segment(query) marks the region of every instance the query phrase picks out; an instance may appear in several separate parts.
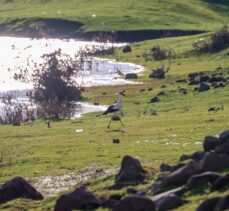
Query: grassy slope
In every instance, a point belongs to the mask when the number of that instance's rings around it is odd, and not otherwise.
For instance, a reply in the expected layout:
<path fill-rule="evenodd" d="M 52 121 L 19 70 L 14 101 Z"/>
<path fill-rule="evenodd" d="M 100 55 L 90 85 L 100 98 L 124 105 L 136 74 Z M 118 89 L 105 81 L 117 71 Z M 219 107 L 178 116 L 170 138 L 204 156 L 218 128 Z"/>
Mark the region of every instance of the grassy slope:
<path fill-rule="evenodd" d="M 216 29 L 221 24 L 229 21 L 228 5 L 226 0 L 219 1 L 222 3 L 215 3 L 211 1 L 193 0 L 169 0 L 151 0 L 153 1 L 144 0 L 140 1 L 136 0 L 125 1 L 121 0 L 112 1 L 112 6 L 109 0 L 44 0 L 14 0 L 14 3 L 4 3 L 6 0 L 0 0 L 0 21 L 4 22 L 6 19 L 40 17 L 47 18 L 63 18 L 82 22 L 84 25 L 82 29 L 86 31 L 97 31 L 104 30 L 108 31 L 115 30 L 128 30 L 151 29 L 177 29 L 188 30 L 192 29 L 203 30 L 209 30 Z M 91 16 L 95 14 L 95 19 Z"/>
<path fill-rule="evenodd" d="M 111 104 L 117 98 L 114 94 L 118 90 L 125 89 L 127 96 L 124 100 L 124 109 L 125 116 L 123 120 L 125 127 L 121 128 L 118 122 L 114 122 L 110 130 L 106 129 L 109 117 L 90 114 L 80 119 L 54 123 L 49 130 L 43 122 L 38 122 L 32 127 L 27 125 L 20 127 L 0 126 L 0 134 L 1 152 L 6 152 L 1 163 L 0 182 L 4 182 L 17 174 L 31 179 L 36 176 L 54 174 L 63 174 L 67 172 L 76 172 L 86 169 L 91 166 L 95 168 L 118 166 L 123 156 L 128 154 L 140 158 L 144 165 L 156 172 L 159 166 L 163 162 L 172 164 L 177 162 L 181 154 L 193 152 L 195 150 L 199 150 L 203 147 L 195 142 L 202 142 L 204 135 L 216 134 L 223 130 L 229 128 L 229 87 L 215 89 L 202 93 L 192 92 L 193 87 L 171 83 L 178 79 L 186 77 L 188 73 L 199 71 L 213 72 L 218 67 L 229 69 L 228 49 L 216 54 L 195 55 L 190 53 L 192 42 L 205 35 L 188 37 L 172 38 L 144 42 L 139 44 L 134 44 L 132 53 L 123 54 L 120 49 L 114 56 L 119 60 L 133 62 L 144 65 L 146 70 L 139 80 L 145 83 L 141 85 L 114 87 L 99 87 L 87 90 L 84 94 L 90 102 L 99 102 L 103 104 Z M 159 44 L 164 47 L 174 49 L 177 56 L 172 62 L 171 70 L 165 80 L 158 80 L 148 79 L 149 72 L 155 67 L 160 66 L 161 62 L 150 61 L 145 62 L 141 55 L 155 45 Z M 34 202 L 26 200 L 17 200 L 1 206 L 7 210 L 51 210 L 57 198 L 49 198 L 41 202 Z M 112 185 L 114 177 L 103 180 L 98 179 L 90 183 L 90 189 L 95 190 L 99 196 L 106 196 L 113 193 L 102 189 L 107 185 Z M 179 210 L 193 210 L 199 204 L 202 199 L 207 197 L 208 189 L 197 194 L 187 193 L 187 201 L 192 199 L 192 203 L 188 203 Z M 160 91 L 165 91 L 168 95 L 161 97 L 161 102 L 154 104 L 147 103 Z M 216 112 L 208 112 L 209 106 L 220 106 L 223 102 L 225 110 Z M 178 86 L 187 88 L 189 92 L 186 96 L 177 92 Z M 121 139 L 121 144 L 117 145 L 112 144 L 113 137 Z M 156 110 L 159 115 L 155 116 L 150 115 L 150 110 Z M 75 130 L 81 128 L 85 129 L 83 133 L 76 133 Z M 160 89 L 161 84 L 167 84 L 166 88 Z M 114 193 L 123 194 L 122 190 Z M 173 144 L 166 145 L 167 142 L 173 142 Z M 223 193 L 215 193 L 212 195 L 219 195 Z M 142 88 L 146 91 L 139 92 Z M 153 88 L 152 92 L 147 90 Z M 103 94 L 105 88 L 106 95 Z"/>

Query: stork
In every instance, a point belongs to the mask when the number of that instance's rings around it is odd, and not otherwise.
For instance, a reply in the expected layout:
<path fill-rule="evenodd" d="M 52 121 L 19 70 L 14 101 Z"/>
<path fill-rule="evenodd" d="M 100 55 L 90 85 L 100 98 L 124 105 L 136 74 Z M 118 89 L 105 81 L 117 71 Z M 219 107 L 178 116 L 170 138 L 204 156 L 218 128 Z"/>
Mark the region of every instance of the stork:
<path fill-rule="evenodd" d="M 113 118 L 116 114 L 116 112 L 120 111 L 122 107 L 122 96 L 125 96 L 124 92 L 119 91 L 118 94 L 118 101 L 112 105 L 108 107 L 108 109 L 102 114 L 105 115 L 109 113 L 115 113 L 112 116 L 110 121 L 107 127 L 110 128 L 110 125 Z M 119 120 L 121 123 L 123 127 L 124 125 L 122 122 L 120 118 L 119 119 Z"/>

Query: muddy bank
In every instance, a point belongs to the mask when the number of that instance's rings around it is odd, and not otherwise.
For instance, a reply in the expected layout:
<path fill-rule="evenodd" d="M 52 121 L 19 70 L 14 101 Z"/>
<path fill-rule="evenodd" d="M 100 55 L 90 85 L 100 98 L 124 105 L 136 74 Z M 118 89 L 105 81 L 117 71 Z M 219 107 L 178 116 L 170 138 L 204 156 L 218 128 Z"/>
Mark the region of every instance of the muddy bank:
<path fill-rule="evenodd" d="M 197 34 L 204 33 L 204 31 L 198 30 L 152 30 L 154 29 L 146 30 L 118 31 L 112 32 L 102 31 L 98 32 L 94 31 L 90 32 L 86 32 L 82 31 L 83 24 L 79 22 L 70 20 L 60 19 L 52 18 L 54 19 L 32 18 L 25 18 L 21 19 L 14 19 L 0 24 L 0 36 L 15 36 L 19 37 L 42 38 L 73 38 L 81 40 L 96 41 L 105 41 L 109 40 L 113 42 L 137 42 L 152 39 L 168 37 L 184 36 Z"/>

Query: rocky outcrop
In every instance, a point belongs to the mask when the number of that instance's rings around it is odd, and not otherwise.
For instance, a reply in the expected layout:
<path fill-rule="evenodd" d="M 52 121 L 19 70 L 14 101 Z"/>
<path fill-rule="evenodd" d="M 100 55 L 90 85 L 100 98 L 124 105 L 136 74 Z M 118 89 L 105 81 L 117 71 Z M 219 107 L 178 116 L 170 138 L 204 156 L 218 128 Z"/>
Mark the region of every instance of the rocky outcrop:
<path fill-rule="evenodd" d="M 15 177 L 15 178 L 7 182 L 1 186 L 0 187 L 0 204 L 3 203 L 19 198 L 23 198 L 35 200 L 39 200 L 43 199 L 43 198 L 42 194 L 37 191 L 33 186 L 24 179 L 21 177 Z"/>
<path fill-rule="evenodd" d="M 120 201 L 112 210 L 113 211 L 156 211 L 155 205 L 152 200 L 148 199 L 148 198 L 140 196 L 130 196 L 132 197 L 128 197 Z"/>
<path fill-rule="evenodd" d="M 87 188 L 82 187 L 68 194 L 63 195 L 57 200 L 54 211 L 70 211 L 74 209 L 79 209 L 83 210 L 94 209 L 100 206 L 101 204 L 101 202 L 90 192 L 85 189 Z"/>

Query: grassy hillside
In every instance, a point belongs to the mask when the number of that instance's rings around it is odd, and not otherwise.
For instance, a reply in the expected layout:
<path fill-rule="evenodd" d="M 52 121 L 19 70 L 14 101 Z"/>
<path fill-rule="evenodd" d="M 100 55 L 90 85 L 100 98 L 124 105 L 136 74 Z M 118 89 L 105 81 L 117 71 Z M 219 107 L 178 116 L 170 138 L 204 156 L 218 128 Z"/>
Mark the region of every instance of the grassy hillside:
<path fill-rule="evenodd" d="M 0 126 L 0 138 L 2 158 L 1 163 L 0 182 L 4 182 L 16 175 L 22 176 L 34 181 L 36 176 L 65 174 L 72 172 L 76 173 L 90 169 L 111 168 L 119 167 L 122 157 L 128 154 L 139 158 L 148 169 L 152 171 L 152 182 L 161 162 L 173 164 L 178 162 L 180 155 L 202 149 L 201 143 L 205 135 L 212 135 L 229 128 L 229 85 L 223 88 L 213 89 L 202 93 L 193 91 L 194 87 L 186 84 L 178 84 L 175 80 L 186 78 L 189 73 L 202 71 L 209 74 L 219 71 L 226 75 L 229 69 L 229 48 L 214 54 L 198 54 L 193 52 L 192 43 L 201 38 L 207 38 L 209 34 L 196 36 L 161 39 L 131 45 L 133 51 L 129 53 L 122 53 L 122 49 L 116 51 L 114 57 L 121 61 L 133 62 L 145 66 L 146 70 L 138 80 L 145 84 L 116 87 L 100 87 L 87 89 L 84 95 L 90 102 L 98 102 L 102 104 L 112 104 L 116 98 L 114 93 L 118 90 L 125 90 L 127 96 L 124 100 L 123 110 L 125 115 L 123 119 L 125 127 L 121 127 L 119 122 L 113 122 L 110 129 L 106 129 L 110 117 L 93 114 L 88 114 L 84 118 L 53 123 L 52 128 L 48 128 L 44 122 L 37 122 L 33 126 L 25 125 L 20 127 L 6 126 Z M 143 55 L 149 52 L 154 45 L 159 45 L 164 48 L 174 50 L 175 57 L 171 62 L 171 69 L 164 80 L 149 79 L 148 75 L 152 69 L 164 64 L 167 65 L 168 61 L 145 60 Z M 0 206 L 0 210 L 52 210 L 57 197 L 50 197 L 41 202 L 35 202 L 28 200 L 17 200 Z M 123 195 L 126 189 L 119 191 L 107 191 L 104 187 L 113 184 L 114 176 L 105 178 L 93 180 L 88 184 L 90 190 L 94 190 L 99 197 L 107 197 L 112 194 L 119 194 Z M 208 197 L 208 189 L 204 189 L 198 192 L 187 193 L 185 197 L 187 203 L 178 210 L 194 210 L 202 200 Z M 162 91 L 166 93 L 160 97 L 161 101 L 155 104 L 149 103 L 150 99 Z M 224 104 L 224 109 L 213 112 L 208 111 L 209 107 L 220 107 Z M 119 138 L 122 142 L 116 145 L 111 143 L 113 138 Z M 188 94 L 179 93 L 179 88 L 187 89 Z M 228 191 L 223 193 L 216 192 L 210 195 L 217 196 L 228 193 Z M 77 133 L 76 129 L 83 129 L 83 133 Z M 163 89 L 161 85 L 167 85 Z M 153 115 L 154 111 L 158 115 Z"/>
<path fill-rule="evenodd" d="M 0 0 L 0 22 L 4 22 L 10 19 L 33 18 L 59 18 L 71 20 L 79 22 L 83 24 L 83 26 L 76 30 L 91 31 L 101 31 L 124 30 L 160 29 L 171 29 L 194 30 L 212 30 L 217 28 L 223 23 L 227 23 L 229 20 L 229 8 L 227 0 L 216 1 L 210 0 L 156 0 L 149 1 L 147 0 L 140 1 L 134 0 L 125 1 L 121 0 L 112 1 L 106 0 L 52 0 L 14 0 L 12 1 Z"/>

